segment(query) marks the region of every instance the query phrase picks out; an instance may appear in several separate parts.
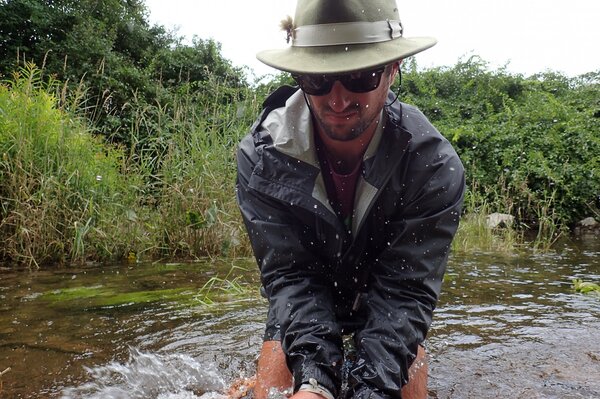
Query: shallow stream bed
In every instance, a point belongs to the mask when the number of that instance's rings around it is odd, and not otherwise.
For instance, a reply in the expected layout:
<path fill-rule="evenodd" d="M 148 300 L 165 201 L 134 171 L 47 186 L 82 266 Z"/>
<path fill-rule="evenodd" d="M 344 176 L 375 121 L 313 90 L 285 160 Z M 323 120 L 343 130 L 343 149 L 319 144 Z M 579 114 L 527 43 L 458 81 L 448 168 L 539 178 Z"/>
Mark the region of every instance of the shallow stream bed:
<path fill-rule="evenodd" d="M 10 368 L 1 377 L 0 398 L 136 398 L 181 399 L 213 397 L 236 378 L 253 375 L 255 358 L 259 350 L 267 303 L 259 296 L 257 268 L 250 258 L 183 264 L 141 264 L 34 271 L 0 270 L 0 373 Z M 516 255 L 478 253 L 451 256 L 441 299 L 426 346 L 429 360 L 429 398 L 600 398 L 600 296 L 574 292 L 573 278 L 600 283 L 600 240 L 594 238 L 562 245 L 550 253 L 538 254 L 529 251 Z"/>

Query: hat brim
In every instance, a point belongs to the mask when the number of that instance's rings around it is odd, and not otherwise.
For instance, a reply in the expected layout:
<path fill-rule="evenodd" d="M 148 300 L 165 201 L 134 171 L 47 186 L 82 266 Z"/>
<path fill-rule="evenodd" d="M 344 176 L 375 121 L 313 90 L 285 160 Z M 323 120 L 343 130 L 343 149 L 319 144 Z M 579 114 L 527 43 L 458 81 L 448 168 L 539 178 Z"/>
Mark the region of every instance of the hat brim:
<path fill-rule="evenodd" d="M 286 72 L 304 74 L 336 74 L 367 69 L 386 64 L 414 55 L 435 45 L 437 41 L 431 37 L 420 37 L 406 38 L 403 37 L 389 41 L 367 44 L 360 44 L 314 47 L 296 47 L 292 46 L 284 49 L 267 50 L 257 53 L 257 59 L 270 66 Z"/>

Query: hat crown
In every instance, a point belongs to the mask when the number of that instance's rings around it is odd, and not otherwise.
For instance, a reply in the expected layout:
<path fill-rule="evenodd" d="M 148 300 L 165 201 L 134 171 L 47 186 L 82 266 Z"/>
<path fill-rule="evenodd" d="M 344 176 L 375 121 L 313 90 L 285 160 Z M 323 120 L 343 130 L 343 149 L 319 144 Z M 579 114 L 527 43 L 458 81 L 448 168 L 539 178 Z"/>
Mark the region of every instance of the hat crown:
<path fill-rule="evenodd" d="M 405 37 L 395 0 L 298 0 L 294 20 L 289 17 L 281 22 L 281 27 L 287 34 L 285 38 L 289 45 L 288 48 L 265 50 L 257 54 L 257 58 L 268 65 L 281 70 L 301 74 L 340 74 L 365 70 L 391 63 L 415 54 L 429 48 L 435 44 L 436 40 L 430 37 Z"/>
<path fill-rule="evenodd" d="M 399 20 L 399 16 L 397 6 L 395 0 L 298 0 L 296 10 L 294 24 L 298 26 L 326 24 L 356 22 L 371 22 L 391 20 Z"/>

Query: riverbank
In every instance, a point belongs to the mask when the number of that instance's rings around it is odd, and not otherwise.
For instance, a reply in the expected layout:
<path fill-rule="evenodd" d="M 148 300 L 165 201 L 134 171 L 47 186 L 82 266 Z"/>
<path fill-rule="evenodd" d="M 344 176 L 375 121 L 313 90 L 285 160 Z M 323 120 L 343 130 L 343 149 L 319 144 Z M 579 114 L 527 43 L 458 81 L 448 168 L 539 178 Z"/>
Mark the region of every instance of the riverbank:
<path fill-rule="evenodd" d="M 39 69 L 29 64 L 10 80 L 0 84 L 0 197 L 2 201 L 0 225 L 0 262 L 5 265 L 23 265 L 34 268 L 50 265 L 66 265 L 90 263 L 137 262 L 214 257 L 244 257 L 252 255 L 235 201 L 235 148 L 252 124 L 267 93 L 277 84 L 287 82 L 284 75 L 270 85 L 235 90 L 220 89 L 217 76 L 210 91 L 181 89 L 162 105 L 137 107 L 132 99 L 134 119 L 130 123 L 126 142 L 115 142 L 94 133 L 84 93 L 68 91 L 67 86 L 44 76 Z M 403 77 L 402 98 L 419 106 L 454 144 L 467 169 L 468 189 L 460 230 L 454 245 L 456 251 L 468 251 L 477 248 L 504 248 L 508 251 L 524 244 L 545 250 L 570 231 L 583 216 L 598 216 L 600 134 L 600 114 L 593 113 L 598 83 L 563 82 L 550 76 L 526 79 L 499 71 L 490 72 L 476 62 L 458 64 L 454 69 L 419 71 L 409 63 Z M 503 228 L 486 228 L 484 218 L 495 211 L 512 215 L 516 222 Z M 466 102 L 473 84 L 477 84 L 476 97 Z M 453 93 L 445 93 L 442 89 L 456 86 Z"/>

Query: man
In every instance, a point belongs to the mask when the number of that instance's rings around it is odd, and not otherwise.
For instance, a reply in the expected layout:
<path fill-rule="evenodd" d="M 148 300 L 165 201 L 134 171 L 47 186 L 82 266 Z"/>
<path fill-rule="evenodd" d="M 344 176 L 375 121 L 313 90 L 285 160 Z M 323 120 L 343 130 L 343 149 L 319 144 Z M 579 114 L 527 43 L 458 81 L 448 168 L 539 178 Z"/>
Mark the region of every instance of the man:
<path fill-rule="evenodd" d="M 300 88 L 281 87 L 268 98 L 251 134 L 242 140 L 238 154 L 238 201 L 261 274 L 264 292 L 270 303 L 264 341 L 257 367 L 255 398 L 266 399 L 271 388 L 282 390 L 293 386 L 293 399 L 332 399 L 342 395 L 353 398 L 426 398 L 427 366 L 422 344 L 426 336 L 441 287 L 450 244 L 458 225 L 464 187 L 464 168 L 451 146 L 416 108 L 399 102 L 389 89 L 399 71 L 400 60 L 435 45 L 434 38 L 404 38 L 395 0 L 299 0 L 294 21 L 285 26 L 293 44 L 285 49 L 260 52 L 257 58 L 269 65 L 291 73 Z M 342 388 L 343 373 L 347 382 Z"/>

